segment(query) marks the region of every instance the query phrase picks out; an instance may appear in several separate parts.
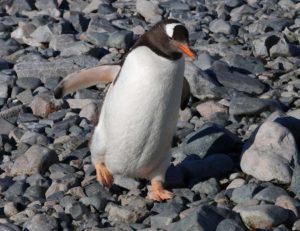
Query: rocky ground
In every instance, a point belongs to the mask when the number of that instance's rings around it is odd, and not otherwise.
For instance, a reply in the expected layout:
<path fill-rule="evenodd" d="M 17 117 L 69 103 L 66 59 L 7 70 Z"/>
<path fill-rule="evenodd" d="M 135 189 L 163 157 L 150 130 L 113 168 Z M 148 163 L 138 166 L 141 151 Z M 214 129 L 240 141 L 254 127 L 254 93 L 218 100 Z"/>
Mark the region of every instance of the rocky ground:
<path fill-rule="evenodd" d="M 237 231 L 251 229 L 284 231 L 289 230 L 300 230 L 300 167 L 299 163 L 300 121 L 300 0 L 219 0 L 165 0 L 159 1 L 135 0 L 0 0 L 0 152 L 0 230 L 7 231 L 27 230 L 32 231 L 76 230 L 80 231 L 117 230 L 200 230 Z M 61 100 L 53 99 L 53 90 L 59 81 L 68 74 L 83 68 L 120 60 L 137 38 L 156 22 L 167 17 L 175 18 L 185 23 L 190 32 L 191 46 L 199 55 L 196 61 L 187 60 L 185 75 L 190 84 L 192 95 L 188 108 L 181 112 L 172 149 L 173 161 L 166 175 L 166 184 L 174 193 L 175 197 L 167 202 L 157 203 L 146 199 L 148 182 L 118 177 L 111 191 L 104 188 L 95 180 L 95 170 L 91 163 L 88 142 L 94 124 L 97 108 L 101 105 L 107 85 L 81 90 Z"/>

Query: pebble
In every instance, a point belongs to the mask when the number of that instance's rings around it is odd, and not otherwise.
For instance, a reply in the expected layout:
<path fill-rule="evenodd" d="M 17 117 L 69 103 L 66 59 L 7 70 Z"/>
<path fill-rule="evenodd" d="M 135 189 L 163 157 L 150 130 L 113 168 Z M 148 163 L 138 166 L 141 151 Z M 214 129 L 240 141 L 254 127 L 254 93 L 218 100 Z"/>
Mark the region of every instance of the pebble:
<path fill-rule="evenodd" d="M 40 214 L 38 214 L 34 216 L 24 224 L 24 229 L 27 229 L 31 231 L 54 231 L 58 230 L 58 224 L 57 220 L 53 217 L 48 215 Z"/>

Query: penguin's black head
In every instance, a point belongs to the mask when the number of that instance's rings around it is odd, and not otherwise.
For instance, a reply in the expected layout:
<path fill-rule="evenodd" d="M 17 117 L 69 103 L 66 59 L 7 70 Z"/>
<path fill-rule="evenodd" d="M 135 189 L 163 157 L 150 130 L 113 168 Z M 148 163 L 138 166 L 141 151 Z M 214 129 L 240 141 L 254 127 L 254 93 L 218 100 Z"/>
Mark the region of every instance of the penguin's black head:
<path fill-rule="evenodd" d="M 152 49 L 156 53 L 164 57 L 174 60 L 181 58 L 183 53 L 194 59 L 195 59 L 195 54 L 189 47 L 189 36 L 188 31 L 184 25 L 178 21 L 174 19 L 167 19 L 161 21 L 155 25 L 148 31 L 139 39 L 134 47 L 145 45 Z"/>

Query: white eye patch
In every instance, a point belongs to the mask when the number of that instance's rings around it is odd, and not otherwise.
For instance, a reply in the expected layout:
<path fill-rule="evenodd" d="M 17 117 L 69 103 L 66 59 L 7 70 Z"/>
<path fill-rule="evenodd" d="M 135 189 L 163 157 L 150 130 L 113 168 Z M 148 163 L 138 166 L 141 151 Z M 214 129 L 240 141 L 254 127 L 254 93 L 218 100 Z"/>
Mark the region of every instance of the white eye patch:
<path fill-rule="evenodd" d="M 167 35 L 171 38 L 173 37 L 174 31 L 175 26 L 179 25 L 183 25 L 179 23 L 169 23 L 171 24 L 166 24 L 165 28 L 166 32 Z"/>

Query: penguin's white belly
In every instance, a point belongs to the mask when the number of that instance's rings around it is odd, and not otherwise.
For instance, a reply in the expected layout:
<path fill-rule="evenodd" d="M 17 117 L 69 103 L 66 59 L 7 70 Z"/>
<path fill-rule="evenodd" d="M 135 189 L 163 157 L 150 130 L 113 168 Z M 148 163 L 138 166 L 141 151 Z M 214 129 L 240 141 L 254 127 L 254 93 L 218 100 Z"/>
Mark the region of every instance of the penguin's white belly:
<path fill-rule="evenodd" d="M 126 59 L 116 83 L 112 85 L 106 97 L 100 117 L 100 121 L 95 131 L 93 143 L 97 142 L 102 143 L 106 167 L 114 174 L 120 174 L 133 177 L 140 177 L 147 178 L 163 162 L 169 162 L 170 155 L 169 151 L 173 135 L 175 131 L 180 103 L 184 70 L 184 62 L 183 58 L 173 61 L 167 59 L 159 56 L 146 47 L 138 47 L 129 54 Z M 102 137 L 102 140 L 96 141 L 96 137 Z"/>

